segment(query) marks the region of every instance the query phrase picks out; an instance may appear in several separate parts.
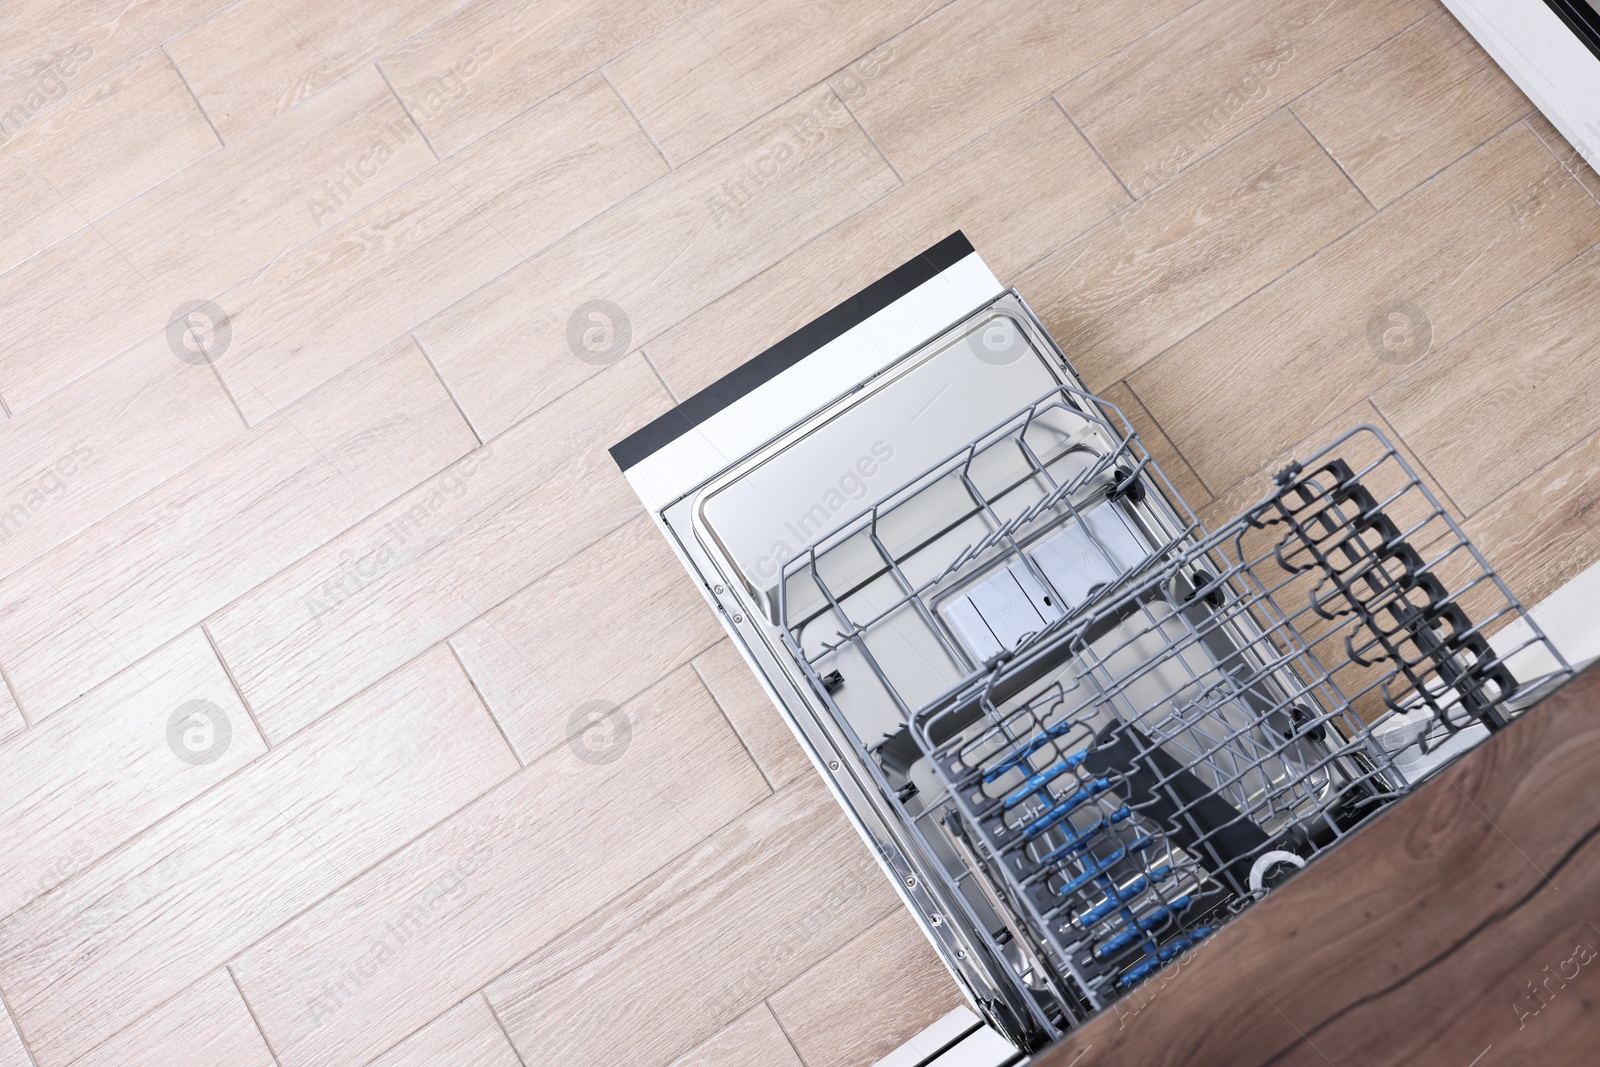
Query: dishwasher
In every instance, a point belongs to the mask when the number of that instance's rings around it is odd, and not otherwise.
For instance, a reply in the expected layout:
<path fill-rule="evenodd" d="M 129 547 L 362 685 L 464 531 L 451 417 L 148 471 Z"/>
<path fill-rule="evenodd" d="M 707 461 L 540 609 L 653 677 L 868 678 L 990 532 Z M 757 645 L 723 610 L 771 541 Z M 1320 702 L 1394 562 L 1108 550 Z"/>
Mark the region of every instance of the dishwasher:
<path fill-rule="evenodd" d="M 1018 291 L 1003 288 L 958 232 L 619 443 L 611 453 L 981 1019 L 1019 1055 L 1046 1046 L 1135 989 L 1570 675 L 1568 666 L 1394 444 L 1377 428 L 1362 425 L 1278 471 L 1256 501 L 1210 528 L 1199 521 L 1118 408 L 1092 394 Z M 1218 411 L 1218 432 L 1248 413 Z"/>

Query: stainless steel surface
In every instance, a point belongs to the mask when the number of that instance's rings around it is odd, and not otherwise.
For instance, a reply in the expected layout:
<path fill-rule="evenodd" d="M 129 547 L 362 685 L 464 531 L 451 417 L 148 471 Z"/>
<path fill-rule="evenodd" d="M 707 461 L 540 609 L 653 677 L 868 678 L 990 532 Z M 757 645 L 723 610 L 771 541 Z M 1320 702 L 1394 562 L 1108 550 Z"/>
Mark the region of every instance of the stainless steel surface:
<path fill-rule="evenodd" d="M 975 436 L 1012 413 L 1019 405 L 1062 383 L 1061 373 L 1034 351 L 1021 359 L 1004 350 L 987 361 L 977 358 L 966 337 L 957 335 L 910 356 L 876 378 L 843 405 L 789 433 L 719 477 L 700 494 L 694 511 L 696 535 L 709 542 L 737 575 L 744 590 L 774 613 L 777 574 L 788 559 L 892 488 L 916 476 L 948 453 L 952 443 Z"/>

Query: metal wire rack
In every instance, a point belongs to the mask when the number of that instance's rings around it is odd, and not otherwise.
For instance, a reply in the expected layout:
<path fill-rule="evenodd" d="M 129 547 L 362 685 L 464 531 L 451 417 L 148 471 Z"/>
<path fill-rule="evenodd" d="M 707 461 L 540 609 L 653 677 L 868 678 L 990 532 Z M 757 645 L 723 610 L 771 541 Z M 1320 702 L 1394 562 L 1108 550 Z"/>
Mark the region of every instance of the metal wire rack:
<path fill-rule="evenodd" d="M 1018 981 L 1052 999 L 1063 1029 L 1104 1008 L 1416 785 L 1418 758 L 1462 734 L 1496 731 L 1536 694 L 1571 671 L 1402 455 L 1378 430 L 1364 425 L 1277 476 L 1269 493 L 1211 531 L 1198 521 L 1114 406 L 1062 386 L 809 547 L 786 565 L 778 597 L 785 638 L 821 698 L 877 765 L 913 824 L 937 823 L 969 860 L 1008 920 L 995 945 L 1019 939 L 1028 965 Z M 880 737 L 857 737 L 858 723 L 886 721 Z M 1527 635 L 1498 649 L 1488 639 L 1496 632 Z"/>

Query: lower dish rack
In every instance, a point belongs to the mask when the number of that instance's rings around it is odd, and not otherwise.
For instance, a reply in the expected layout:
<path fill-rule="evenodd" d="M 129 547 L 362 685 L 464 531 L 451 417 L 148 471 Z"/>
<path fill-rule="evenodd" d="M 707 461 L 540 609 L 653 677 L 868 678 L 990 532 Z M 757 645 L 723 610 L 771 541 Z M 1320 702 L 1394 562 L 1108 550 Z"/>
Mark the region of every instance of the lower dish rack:
<path fill-rule="evenodd" d="M 1063 385 L 788 560 L 777 593 L 784 639 L 815 691 L 875 767 L 882 788 L 935 851 L 957 853 L 949 884 L 991 939 L 985 950 L 1010 960 L 1026 1016 L 991 1019 L 1024 1048 L 1050 1041 L 1116 1001 L 1413 788 L 1447 750 L 1498 729 L 1571 671 L 1393 444 L 1369 425 L 1279 472 L 1269 493 L 1210 530 L 1199 522 L 1115 406 Z M 861 736 L 851 705 L 893 707 L 880 736 Z M 1520 679 L 1512 667 L 1537 661 L 1543 668 Z"/>

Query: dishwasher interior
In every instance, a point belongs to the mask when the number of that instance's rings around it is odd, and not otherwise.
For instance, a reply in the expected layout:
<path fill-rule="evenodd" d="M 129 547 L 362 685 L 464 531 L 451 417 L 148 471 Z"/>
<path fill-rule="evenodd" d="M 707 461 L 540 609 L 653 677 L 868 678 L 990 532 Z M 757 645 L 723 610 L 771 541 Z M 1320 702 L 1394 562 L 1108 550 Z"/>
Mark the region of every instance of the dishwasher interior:
<path fill-rule="evenodd" d="M 1498 728 L 1571 672 L 1401 454 L 1376 428 L 1364 426 L 1278 473 L 1268 493 L 1214 529 L 1202 526 L 1117 408 L 1091 395 L 1018 293 L 995 296 L 899 359 L 675 498 L 657 514 L 674 544 L 977 1010 L 1019 1050 L 1042 1047 L 1125 995 L 1397 799 L 1461 747 Z M 1556 669 L 1519 680 L 1507 664 L 1536 644 Z M 1526 623 L 1515 648 L 1493 648 L 1487 638 L 1516 618 Z"/>

